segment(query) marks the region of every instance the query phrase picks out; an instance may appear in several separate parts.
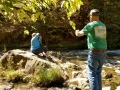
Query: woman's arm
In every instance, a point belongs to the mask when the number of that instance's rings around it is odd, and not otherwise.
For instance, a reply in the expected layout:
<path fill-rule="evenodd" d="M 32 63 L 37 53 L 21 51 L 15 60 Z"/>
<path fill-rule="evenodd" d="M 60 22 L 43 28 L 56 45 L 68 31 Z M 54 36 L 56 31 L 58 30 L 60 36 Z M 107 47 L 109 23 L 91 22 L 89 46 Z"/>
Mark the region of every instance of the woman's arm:
<path fill-rule="evenodd" d="M 33 40 L 39 39 L 40 34 L 38 33 L 33 33 L 32 37 L 32 41 Z"/>
<path fill-rule="evenodd" d="M 39 39 L 38 37 L 40 44 L 42 41 L 42 37 L 43 36 L 39 35 Z"/>

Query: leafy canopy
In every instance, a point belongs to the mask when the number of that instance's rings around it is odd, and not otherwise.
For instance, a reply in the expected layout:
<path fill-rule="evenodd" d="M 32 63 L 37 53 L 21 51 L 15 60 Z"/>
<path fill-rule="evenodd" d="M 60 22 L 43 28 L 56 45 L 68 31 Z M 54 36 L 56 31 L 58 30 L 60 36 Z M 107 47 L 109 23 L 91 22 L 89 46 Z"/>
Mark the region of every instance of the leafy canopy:
<path fill-rule="evenodd" d="M 19 21 L 20 23 L 24 21 L 25 20 L 29 20 L 35 22 L 38 20 L 40 20 L 44 21 L 44 23 L 46 22 L 45 19 L 46 18 L 44 14 L 44 12 L 47 10 L 51 10 L 49 9 L 55 8 L 59 6 L 66 11 L 66 14 L 69 21 L 71 16 L 75 11 L 80 9 L 80 5 L 81 5 L 84 3 L 80 0 L 0 0 L 0 13 L 3 15 L 7 18 L 12 19 L 14 23 L 18 22 Z M 70 26 L 71 24 L 74 30 L 75 28 L 75 24 L 71 21 L 70 22 Z"/>

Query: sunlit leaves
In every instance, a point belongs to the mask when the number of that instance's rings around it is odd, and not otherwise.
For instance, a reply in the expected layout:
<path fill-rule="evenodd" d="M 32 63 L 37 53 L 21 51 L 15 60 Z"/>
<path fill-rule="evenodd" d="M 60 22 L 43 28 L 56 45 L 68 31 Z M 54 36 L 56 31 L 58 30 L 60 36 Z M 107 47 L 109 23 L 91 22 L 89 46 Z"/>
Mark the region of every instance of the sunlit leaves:
<path fill-rule="evenodd" d="M 76 27 L 74 22 L 70 21 L 69 22 L 70 24 L 75 31 L 76 29 Z"/>
<path fill-rule="evenodd" d="M 44 23 L 45 21 L 45 17 L 42 12 L 39 12 L 31 15 L 31 19 L 34 23 L 35 22 L 39 19 L 43 21 Z"/>
<path fill-rule="evenodd" d="M 66 11 L 67 18 L 70 20 L 71 15 L 75 12 L 80 9 L 80 5 L 82 5 L 83 4 L 81 0 L 1 0 L 0 3 L 0 7 L 3 11 L 4 9 L 4 15 L 5 15 L 9 17 L 9 20 L 15 12 L 16 14 L 15 13 L 16 17 L 14 17 L 18 19 L 15 19 L 20 21 L 18 22 L 21 22 L 25 20 L 25 19 L 29 19 L 31 21 L 35 22 L 39 19 L 43 21 L 44 23 L 45 21 L 46 16 L 44 16 L 44 13 L 46 13 L 46 10 L 50 11 L 55 8 L 59 6 L 61 6 L 62 9 Z M 72 25 L 72 26 L 75 30 L 75 28 L 73 24 L 69 24 Z M 50 13 L 49 11 L 48 13 Z"/>
<path fill-rule="evenodd" d="M 18 2 L 13 4 L 14 7 L 23 8 L 25 7 L 24 3 Z"/>
<path fill-rule="evenodd" d="M 61 7 L 65 7 L 67 11 L 68 20 L 69 18 L 70 20 L 70 16 L 77 10 L 79 10 L 81 5 L 83 5 L 82 1 L 80 0 L 69 0 L 65 1 L 62 1 L 61 6 Z"/>
<path fill-rule="evenodd" d="M 56 6 L 57 0 L 44 0 L 42 1 L 49 5 L 53 4 L 54 5 Z"/>
<path fill-rule="evenodd" d="M 36 22 L 41 13 L 39 12 L 35 14 L 31 14 L 33 15 L 31 17 L 32 21 Z"/>
<path fill-rule="evenodd" d="M 25 35 L 29 35 L 29 31 L 28 30 L 24 30 L 24 33 Z"/>
<path fill-rule="evenodd" d="M 23 9 L 20 9 L 16 12 L 18 12 L 17 15 L 20 22 L 22 22 L 24 18 L 25 13 Z"/>
<path fill-rule="evenodd" d="M 61 7 L 67 8 L 66 9 L 67 15 L 68 20 L 70 20 L 71 15 L 75 12 L 77 11 L 75 10 L 79 10 L 81 5 L 83 5 L 83 2 L 80 0 L 64 0 L 63 2 L 62 0 Z M 75 24 L 75 23 L 71 21 L 69 22 L 73 29 L 75 30 L 76 29 Z"/>
<path fill-rule="evenodd" d="M 25 20 L 25 19 L 29 19 L 29 17 L 23 9 L 19 9 L 18 11 L 17 9 L 17 15 L 19 22 L 21 22 Z"/>
<path fill-rule="evenodd" d="M 2 1 L 4 0 L 0 1 L 0 9 L 2 10 L 3 7 L 4 9 L 6 14 L 4 15 L 7 15 L 7 13 L 12 12 L 13 8 L 12 5 L 13 7 L 12 2 L 11 0 L 6 0 Z M 5 1 L 5 2 L 4 3 L 4 1 Z"/>
<path fill-rule="evenodd" d="M 57 4 L 57 0 L 51 0 L 55 6 L 55 8 Z"/>
<path fill-rule="evenodd" d="M 40 20 L 42 20 L 45 24 L 45 17 L 43 13 L 40 13 Z"/>

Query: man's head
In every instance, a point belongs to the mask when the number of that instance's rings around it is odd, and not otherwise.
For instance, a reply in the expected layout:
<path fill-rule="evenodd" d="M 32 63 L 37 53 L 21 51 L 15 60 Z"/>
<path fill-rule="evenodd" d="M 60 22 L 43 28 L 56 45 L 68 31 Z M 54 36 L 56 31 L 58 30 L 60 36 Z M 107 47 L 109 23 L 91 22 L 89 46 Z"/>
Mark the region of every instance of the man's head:
<path fill-rule="evenodd" d="M 99 10 L 95 9 L 92 9 L 89 14 L 90 20 L 90 21 L 94 21 L 99 20 L 99 14 L 100 16 Z"/>

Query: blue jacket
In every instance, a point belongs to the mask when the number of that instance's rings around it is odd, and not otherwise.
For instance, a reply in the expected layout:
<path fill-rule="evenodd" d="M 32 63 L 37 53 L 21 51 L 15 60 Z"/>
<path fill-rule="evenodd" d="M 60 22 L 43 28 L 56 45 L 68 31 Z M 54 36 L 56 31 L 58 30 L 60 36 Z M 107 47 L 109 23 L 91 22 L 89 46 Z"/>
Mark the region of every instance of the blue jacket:
<path fill-rule="evenodd" d="M 38 32 L 33 38 L 32 36 L 31 42 L 31 46 L 30 50 L 32 51 L 37 49 L 40 48 L 40 43 L 42 42 L 42 38 L 39 39 L 40 34 Z"/>

